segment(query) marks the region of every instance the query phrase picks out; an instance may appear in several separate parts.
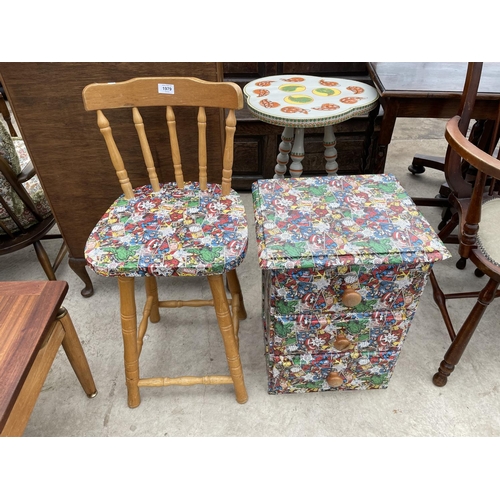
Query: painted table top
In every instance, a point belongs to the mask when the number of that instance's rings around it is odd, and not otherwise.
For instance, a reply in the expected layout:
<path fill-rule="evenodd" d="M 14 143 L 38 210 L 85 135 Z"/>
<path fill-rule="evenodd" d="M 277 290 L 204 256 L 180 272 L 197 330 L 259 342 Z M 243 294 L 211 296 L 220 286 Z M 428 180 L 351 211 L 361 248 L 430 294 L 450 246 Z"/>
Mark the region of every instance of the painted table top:
<path fill-rule="evenodd" d="M 418 210 L 410 197 L 392 174 L 376 175 L 356 175 L 260 180 L 253 184 L 252 189 L 260 266 L 265 269 L 328 268 L 353 264 L 396 264 L 440 261 L 451 256 L 431 226 Z"/>
<path fill-rule="evenodd" d="M 366 113 L 377 106 L 378 96 L 376 89 L 366 84 L 356 81 L 330 77 L 320 77 L 304 75 L 278 75 L 265 77 L 249 82 L 243 89 L 246 96 L 248 107 L 251 113 L 264 122 L 279 126 L 299 128 L 310 128 L 326 126 L 342 122 L 354 116 Z"/>

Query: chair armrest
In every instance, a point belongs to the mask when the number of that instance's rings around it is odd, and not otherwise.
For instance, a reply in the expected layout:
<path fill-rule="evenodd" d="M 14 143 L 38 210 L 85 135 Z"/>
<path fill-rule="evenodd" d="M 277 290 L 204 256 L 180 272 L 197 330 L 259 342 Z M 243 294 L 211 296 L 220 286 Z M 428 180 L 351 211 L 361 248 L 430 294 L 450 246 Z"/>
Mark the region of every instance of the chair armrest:
<path fill-rule="evenodd" d="M 32 178 L 36 173 L 36 172 L 33 165 L 31 161 L 24 167 L 24 168 L 17 177 L 17 180 L 21 183 L 23 183 Z"/>

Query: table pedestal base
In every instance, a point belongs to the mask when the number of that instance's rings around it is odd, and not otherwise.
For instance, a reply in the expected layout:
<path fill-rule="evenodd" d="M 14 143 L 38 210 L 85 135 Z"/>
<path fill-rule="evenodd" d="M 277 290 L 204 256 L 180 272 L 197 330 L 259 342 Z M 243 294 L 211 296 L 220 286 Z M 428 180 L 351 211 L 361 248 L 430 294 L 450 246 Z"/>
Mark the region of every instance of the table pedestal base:
<path fill-rule="evenodd" d="M 292 160 L 289 169 L 290 176 L 296 178 L 301 176 L 303 171 L 302 161 L 305 155 L 304 144 L 304 129 L 300 128 L 286 127 L 281 136 L 282 141 L 279 146 L 279 153 L 277 157 L 277 163 L 275 167 L 275 174 L 273 178 L 284 178 L 290 157 Z M 326 161 L 325 168 L 327 175 L 337 175 L 338 169 L 336 143 L 336 138 L 333 129 L 333 125 L 324 126 L 324 133 L 323 144 L 325 148 L 324 156 Z"/>

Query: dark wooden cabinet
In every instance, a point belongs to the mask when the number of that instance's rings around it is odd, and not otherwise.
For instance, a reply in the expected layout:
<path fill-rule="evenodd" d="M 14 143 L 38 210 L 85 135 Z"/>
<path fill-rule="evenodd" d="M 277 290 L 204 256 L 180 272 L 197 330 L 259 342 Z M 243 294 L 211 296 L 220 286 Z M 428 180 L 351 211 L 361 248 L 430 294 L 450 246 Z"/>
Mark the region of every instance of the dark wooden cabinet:
<path fill-rule="evenodd" d="M 234 175 L 233 186 L 239 190 L 248 190 L 254 181 L 261 178 L 273 178 L 279 146 L 283 129 L 260 121 L 251 114 L 246 107 L 237 114 L 238 121 L 235 139 Z M 225 80 L 237 82 L 242 88 L 249 82 L 258 78 L 280 74 L 301 74 L 351 79 L 372 84 L 365 62 L 227 62 L 223 64 Z M 339 174 L 359 174 L 372 172 L 375 164 L 375 154 L 381 119 L 378 108 L 370 114 L 353 118 L 334 126 L 337 142 Z M 305 146 L 306 156 L 302 163 L 304 168 L 303 175 L 325 175 L 324 164 L 323 127 L 305 130 Z"/>

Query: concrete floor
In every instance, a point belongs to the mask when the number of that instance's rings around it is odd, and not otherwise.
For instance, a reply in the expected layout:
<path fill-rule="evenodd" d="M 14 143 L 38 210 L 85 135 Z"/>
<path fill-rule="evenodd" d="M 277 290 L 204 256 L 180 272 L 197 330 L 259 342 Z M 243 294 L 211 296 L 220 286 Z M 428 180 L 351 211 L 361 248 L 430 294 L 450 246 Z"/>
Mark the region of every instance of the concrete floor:
<path fill-rule="evenodd" d="M 128 409 L 124 377 L 117 283 L 90 273 L 96 290 L 94 296 L 85 300 L 80 294 L 82 283 L 64 261 L 57 276 L 71 285 L 65 302 L 84 346 L 99 392 L 95 399 L 87 399 L 61 350 L 56 358 L 25 432 L 25 436 L 244 436 L 252 437 L 305 436 L 313 437 L 402 436 L 500 436 L 500 344 L 497 340 L 500 311 L 495 302 L 488 310 L 460 363 L 444 388 L 434 386 L 431 380 L 449 344 L 448 334 L 432 298 L 431 287 L 427 286 L 388 388 L 384 390 L 278 395 L 268 395 L 261 316 L 261 280 L 256 251 L 251 194 L 243 193 L 250 226 L 250 251 L 239 270 L 249 318 L 240 325 L 240 349 L 249 399 L 243 406 L 235 401 L 232 386 L 202 386 L 141 389 L 142 403 L 137 409 Z M 163 320 L 149 329 L 141 361 L 143 376 L 207 373 L 226 373 L 225 359 L 215 320 L 208 309 L 189 313 L 185 310 L 163 310 Z M 429 170 L 422 176 L 412 176 L 407 169 L 415 152 L 441 155 L 445 152 L 444 120 L 398 119 L 385 171 L 394 173 L 412 196 L 435 196 L 442 181 L 442 174 Z M 0 258 L 0 277 L 1 281 L 46 279 L 32 249 L 26 250 Z M 480 289 L 485 279 L 475 278 L 470 262 L 463 272 L 455 268 L 456 248 L 449 245 L 454 257 L 435 266 L 436 275 L 446 290 Z M 183 296 L 209 295 L 208 288 L 204 281 L 175 282 Z M 464 299 L 451 304 L 452 315 L 457 324 L 465 317 L 474 301 Z M 423 208 L 422 212 L 436 229 L 440 219 L 440 209 Z M 160 280 L 160 294 L 170 294 L 171 281 Z M 57 253 L 57 243 L 50 241 L 45 245 L 52 258 Z"/>

